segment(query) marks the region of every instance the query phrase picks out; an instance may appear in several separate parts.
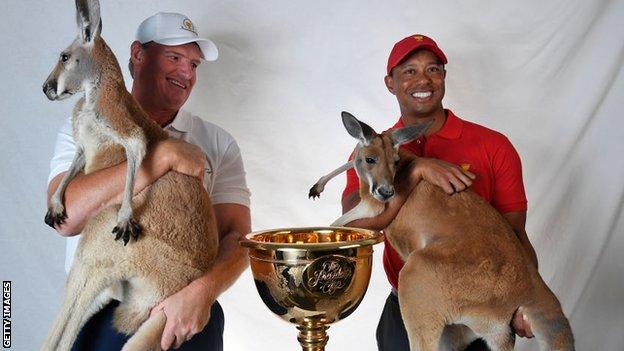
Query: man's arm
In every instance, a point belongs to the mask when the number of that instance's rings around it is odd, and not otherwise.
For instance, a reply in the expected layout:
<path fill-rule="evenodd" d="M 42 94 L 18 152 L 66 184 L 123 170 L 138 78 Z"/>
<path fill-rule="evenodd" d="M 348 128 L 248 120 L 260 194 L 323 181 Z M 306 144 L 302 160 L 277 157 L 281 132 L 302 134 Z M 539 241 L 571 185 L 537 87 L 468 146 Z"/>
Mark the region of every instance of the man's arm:
<path fill-rule="evenodd" d="M 67 217 L 63 223 L 54 227 L 62 236 L 72 236 L 80 233 L 88 221 L 103 209 L 111 205 L 121 203 L 125 184 L 127 161 L 123 163 L 88 174 L 80 173 L 69 183 L 65 191 L 63 201 Z M 146 155 L 136 176 L 133 194 L 138 193 L 170 170 L 176 171 L 203 179 L 203 174 L 206 161 L 204 153 L 197 146 L 175 139 L 168 139 L 156 144 Z M 58 186 L 65 172 L 54 177 L 50 182 L 47 193 L 48 205 L 52 195 Z"/>
<path fill-rule="evenodd" d="M 504 218 L 511 224 L 514 232 L 518 238 L 527 254 L 532 264 L 537 268 L 538 266 L 537 255 L 532 245 L 529 240 L 525 229 L 526 217 L 526 211 L 521 211 L 517 212 L 503 213 Z M 515 331 L 518 336 L 532 338 L 534 335 L 530 325 L 526 317 L 521 309 L 518 309 L 514 314 L 512 320 L 512 325 Z"/>
<path fill-rule="evenodd" d="M 202 331 L 209 319 L 211 307 L 215 300 L 235 282 L 248 265 L 248 257 L 247 250 L 238 244 L 240 238 L 251 231 L 250 209 L 246 206 L 235 204 L 216 204 L 214 208 L 218 226 L 220 239 L 217 256 L 212 266 L 200 277 L 178 292 L 165 299 L 151 310 L 152 315 L 161 310 L 165 312 L 167 321 L 161 341 L 161 349 L 178 348 L 185 341 L 194 335 Z"/>
<path fill-rule="evenodd" d="M 408 165 L 404 173 L 396 175 L 396 194 L 386 205 L 386 209 L 380 215 L 370 218 L 364 218 L 353 221 L 348 224 L 350 226 L 378 230 L 382 230 L 388 226 L 394 219 L 402 206 L 415 186 L 423 179 L 439 187 L 449 194 L 467 189 L 472 184 L 472 180 L 476 177 L 473 173 L 463 170 L 459 167 L 444 161 L 430 158 L 416 158 L 411 165 Z M 342 203 L 343 213 L 345 213 L 354 207 L 359 203 L 360 199 L 358 191 L 354 191 L 343 198 Z"/>
<path fill-rule="evenodd" d="M 518 238 L 524 249 L 528 255 L 531 262 L 537 269 L 538 265 L 538 262 L 536 253 L 532 245 L 529 240 L 528 236 L 525 229 L 526 219 L 526 211 L 522 211 L 518 212 L 512 212 L 504 213 L 503 216 L 511 225 L 515 234 Z"/>

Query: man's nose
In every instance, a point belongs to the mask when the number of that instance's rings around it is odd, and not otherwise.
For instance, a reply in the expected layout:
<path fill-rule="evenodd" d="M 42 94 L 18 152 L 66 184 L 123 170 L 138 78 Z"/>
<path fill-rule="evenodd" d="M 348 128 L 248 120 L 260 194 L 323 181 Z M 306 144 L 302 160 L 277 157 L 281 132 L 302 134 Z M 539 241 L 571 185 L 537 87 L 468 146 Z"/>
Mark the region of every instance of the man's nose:
<path fill-rule="evenodd" d="M 186 79 L 190 80 L 192 77 L 194 72 L 193 71 L 192 63 L 184 61 L 180 63 L 179 68 L 180 72 L 183 76 Z"/>
<path fill-rule="evenodd" d="M 424 71 L 417 71 L 416 76 L 416 81 L 422 83 L 426 83 L 431 81 L 431 77 Z"/>

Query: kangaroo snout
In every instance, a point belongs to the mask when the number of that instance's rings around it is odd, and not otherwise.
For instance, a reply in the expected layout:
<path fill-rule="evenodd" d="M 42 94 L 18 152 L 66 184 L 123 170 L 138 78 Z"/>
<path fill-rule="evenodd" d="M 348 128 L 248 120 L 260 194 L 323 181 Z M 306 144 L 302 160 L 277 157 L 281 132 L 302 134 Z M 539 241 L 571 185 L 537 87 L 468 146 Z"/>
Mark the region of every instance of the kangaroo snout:
<path fill-rule="evenodd" d="M 394 194 L 395 193 L 393 185 L 381 185 L 374 189 L 374 193 L 378 195 L 379 196 L 377 196 L 380 201 L 387 202 Z"/>
<path fill-rule="evenodd" d="M 54 78 L 53 80 L 47 80 L 43 85 L 43 91 L 49 100 L 55 100 L 58 96 L 56 91 L 57 87 L 57 82 Z"/>

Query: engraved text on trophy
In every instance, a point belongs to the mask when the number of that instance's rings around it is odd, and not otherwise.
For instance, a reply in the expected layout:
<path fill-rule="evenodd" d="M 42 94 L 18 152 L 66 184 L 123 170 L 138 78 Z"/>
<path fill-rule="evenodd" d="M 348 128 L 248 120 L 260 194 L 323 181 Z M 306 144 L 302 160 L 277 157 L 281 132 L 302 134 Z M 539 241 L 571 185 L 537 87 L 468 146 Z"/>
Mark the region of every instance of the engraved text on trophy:
<path fill-rule="evenodd" d="M 323 295 L 332 295 L 344 292 L 350 285 L 354 272 L 354 264 L 348 259 L 342 256 L 334 255 L 329 255 L 317 259 L 306 267 L 304 275 L 304 285 L 311 293 Z"/>

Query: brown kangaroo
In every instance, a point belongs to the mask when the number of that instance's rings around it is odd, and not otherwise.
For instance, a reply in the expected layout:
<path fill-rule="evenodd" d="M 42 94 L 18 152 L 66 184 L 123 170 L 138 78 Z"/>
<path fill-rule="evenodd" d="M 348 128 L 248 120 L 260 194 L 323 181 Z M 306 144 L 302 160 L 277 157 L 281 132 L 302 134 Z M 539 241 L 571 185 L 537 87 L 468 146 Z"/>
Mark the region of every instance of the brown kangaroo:
<path fill-rule="evenodd" d="M 198 179 L 170 171 L 132 199 L 134 176 L 146 151 L 157 142 L 168 138 L 167 133 L 148 117 L 126 89 L 119 65 L 113 53 L 100 35 L 101 25 L 98 0 L 76 0 L 78 36 L 69 47 L 62 52 L 56 66 L 44 84 L 43 89 L 49 100 L 61 100 L 79 92 L 85 92 L 74 108 L 72 122 L 77 151 L 71 166 L 52 198 L 45 222 L 52 226 L 63 222 L 66 216 L 62 200 L 67 183 L 82 169 L 87 174 L 128 160 L 128 169 L 123 201 L 120 207 L 112 206 L 103 210 L 87 223 L 82 233 L 74 262 L 69 274 L 61 310 L 41 350 L 70 350 L 79 331 L 86 321 L 113 298 L 121 301 L 114 314 L 114 327 L 125 334 L 134 334 L 122 350 L 160 350 L 160 339 L 167 319 L 162 311 L 149 318 L 151 308 L 168 296 L 178 291 L 205 272 L 216 255 L 218 243 L 216 223 L 209 196 Z M 112 227 L 117 239 L 123 239 L 123 246 L 110 235 Z M 136 240 L 126 246 L 131 237 Z"/>
<path fill-rule="evenodd" d="M 527 316 L 542 350 L 574 350 L 574 341 L 571 329 L 558 300 L 542 279 L 528 257 L 508 222 L 492 207 L 476 194 L 469 190 L 449 195 L 436 186 L 422 179 L 415 187 L 393 221 L 385 230 L 386 237 L 406 263 L 399 275 L 399 303 L 412 351 L 438 351 L 440 346 L 453 350 L 462 350 L 477 337 L 483 338 L 492 350 L 513 350 L 515 339 L 510 327 L 510 322 L 515 311 L 521 306 Z M 348 132 L 359 141 L 352 163 L 344 165 L 321 179 L 311 189 L 310 196 L 318 196 L 329 179 L 353 165 L 360 179 L 360 203 L 332 224 L 342 226 L 356 219 L 373 217 L 384 211 L 384 203 L 389 201 L 394 194 L 396 173 L 411 163 L 416 156 L 399 151 L 399 146 L 414 139 L 424 132 L 428 126 L 412 126 L 377 134 L 372 128 L 348 113 L 342 112 L 343 122 Z"/>

